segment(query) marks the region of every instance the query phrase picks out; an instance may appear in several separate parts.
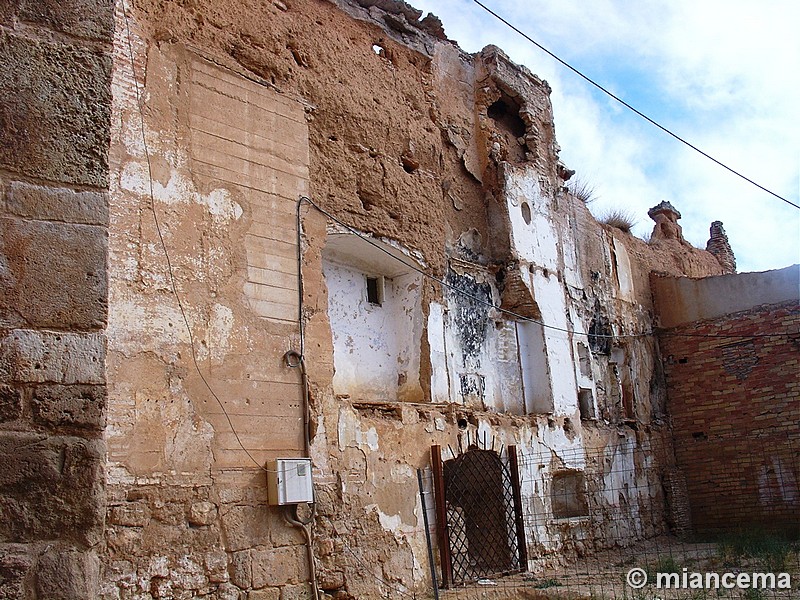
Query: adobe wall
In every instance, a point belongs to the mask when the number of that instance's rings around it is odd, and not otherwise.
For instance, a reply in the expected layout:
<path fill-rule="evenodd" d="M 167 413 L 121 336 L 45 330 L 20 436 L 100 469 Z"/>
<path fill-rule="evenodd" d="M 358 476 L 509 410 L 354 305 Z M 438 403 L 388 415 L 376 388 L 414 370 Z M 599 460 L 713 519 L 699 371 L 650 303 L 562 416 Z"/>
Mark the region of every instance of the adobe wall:
<path fill-rule="evenodd" d="M 0 4 L 0 189 L 0 456 L 0 597 L 25 599 L 46 598 L 82 599 L 97 597 L 105 512 L 104 481 L 105 446 L 101 435 L 106 423 L 105 329 L 107 318 L 108 149 L 111 107 L 110 83 L 113 18 L 110 0 L 89 0 L 67 3 L 18 0 Z"/>
<path fill-rule="evenodd" d="M 655 277 L 653 282 L 659 325 L 667 329 L 685 325 L 690 322 L 710 320 L 734 313 L 749 310 L 756 306 L 770 304 L 777 304 L 797 299 L 800 288 L 800 264 L 781 269 L 763 272 L 732 274 L 702 279 L 693 278 Z"/>
<path fill-rule="evenodd" d="M 800 493 L 800 465 L 797 460 L 800 417 L 800 381 L 798 377 L 800 310 L 797 285 L 787 287 L 784 301 L 775 302 L 775 292 L 787 279 L 796 281 L 797 266 L 785 270 L 711 278 L 695 281 L 659 279 L 653 280 L 659 305 L 664 301 L 676 306 L 692 303 L 694 295 L 702 296 L 723 288 L 738 287 L 737 296 L 718 298 L 718 302 L 748 302 L 752 307 L 695 321 L 686 321 L 661 333 L 659 340 L 665 365 L 676 458 L 685 475 L 694 530 L 700 533 L 766 528 L 792 534 L 796 532 Z M 672 304 L 676 290 L 692 292 Z"/>
<path fill-rule="evenodd" d="M 165 596 L 269 599 L 309 597 L 305 536 L 267 502 L 264 467 L 269 459 L 305 454 L 302 377 L 283 360 L 287 350 L 304 351 L 310 402 L 309 444 L 316 488 L 315 552 L 320 588 L 341 598 L 377 597 L 430 587 L 416 469 L 428 467 L 431 444 L 454 448 L 468 435 L 549 460 L 528 466 L 524 499 L 526 514 L 551 514 L 552 473 L 586 470 L 587 492 L 614 527 L 584 528 L 566 521 L 526 530 L 531 560 L 549 560 L 661 533 L 667 529 L 661 474 L 671 467 L 663 375 L 650 329 L 653 306 L 648 276 L 654 264 L 672 275 L 721 273 L 714 255 L 684 246 L 657 248 L 596 222 L 584 204 L 565 191 L 547 85 L 492 46 L 471 57 L 444 39 L 435 19 L 422 19 L 403 3 L 297 1 L 261 3 L 138 0 L 126 15 L 117 7 L 114 48 L 108 339 L 107 516 L 101 598 Z M 299 199 L 305 196 L 406 262 L 395 273 L 394 261 L 303 202 L 299 248 L 296 221 Z M 362 276 L 384 276 L 393 318 L 382 318 L 360 287 Z M 464 298 L 467 290 L 518 314 L 519 319 Z M 303 340 L 300 336 L 298 266 L 302 269 Z M 548 324 L 538 330 L 525 329 L 523 316 Z M 420 275 L 409 264 L 449 283 L 449 288 Z M 636 450 L 655 449 L 646 466 Z"/>

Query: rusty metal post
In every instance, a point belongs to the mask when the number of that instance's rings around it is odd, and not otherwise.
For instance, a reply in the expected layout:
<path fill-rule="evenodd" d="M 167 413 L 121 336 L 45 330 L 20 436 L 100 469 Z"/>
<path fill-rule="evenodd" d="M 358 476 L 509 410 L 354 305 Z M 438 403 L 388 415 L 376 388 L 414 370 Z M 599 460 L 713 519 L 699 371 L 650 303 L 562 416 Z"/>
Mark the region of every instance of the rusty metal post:
<path fill-rule="evenodd" d="M 434 495 L 436 511 L 436 525 L 442 575 L 442 587 L 448 588 L 452 581 L 452 569 L 447 530 L 445 490 L 441 449 L 440 445 L 432 445 L 431 450 L 431 462 L 434 486 Z"/>
<path fill-rule="evenodd" d="M 512 486 L 514 507 L 516 526 L 517 544 L 519 552 L 520 567 L 522 571 L 527 571 L 528 567 L 527 546 L 524 525 L 521 492 L 521 483 L 518 460 L 517 449 L 515 445 L 508 446 L 509 465 L 511 472 Z"/>
<path fill-rule="evenodd" d="M 418 482 L 420 498 L 423 513 L 423 517 L 428 553 L 429 565 L 431 574 L 434 599 L 439 600 L 438 584 L 434 558 L 432 547 L 429 523 L 427 511 L 427 503 L 425 499 L 422 471 L 421 469 L 417 469 Z"/>

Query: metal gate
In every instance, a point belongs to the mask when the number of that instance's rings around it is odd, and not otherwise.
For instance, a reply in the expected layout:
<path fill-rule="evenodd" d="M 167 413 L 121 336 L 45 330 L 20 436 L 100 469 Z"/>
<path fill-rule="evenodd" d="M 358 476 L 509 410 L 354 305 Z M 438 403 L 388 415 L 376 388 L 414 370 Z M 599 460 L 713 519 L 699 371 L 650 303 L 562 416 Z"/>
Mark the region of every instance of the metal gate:
<path fill-rule="evenodd" d="M 473 445 L 466 452 L 442 463 L 440 446 L 431 447 L 437 510 L 437 523 L 443 584 L 446 588 L 451 584 L 461 584 L 496 575 L 516 572 L 526 569 L 527 563 L 516 452 L 515 446 L 509 447 L 505 457 L 493 450 L 481 449 Z"/>

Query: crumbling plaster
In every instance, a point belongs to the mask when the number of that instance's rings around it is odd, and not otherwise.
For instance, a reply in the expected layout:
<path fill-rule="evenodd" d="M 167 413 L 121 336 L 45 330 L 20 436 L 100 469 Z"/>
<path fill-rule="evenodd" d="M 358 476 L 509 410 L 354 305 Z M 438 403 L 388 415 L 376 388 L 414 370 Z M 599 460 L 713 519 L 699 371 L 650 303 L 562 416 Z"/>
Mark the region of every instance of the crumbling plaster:
<path fill-rule="evenodd" d="M 713 272 L 714 256 L 684 246 L 656 248 L 596 222 L 582 202 L 565 191 L 547 85 L 492 46 L 474 57 L 409 22 L 399 5 L 301 0 L 257 4 L 136 0 L 127 21 L 117 7 L 112 146 L 108 377 L 109 385 L 107 553 L 103 556 L 104 598 L 133 597 L 147 593 L 180 594 L 299 593 L 308 577 L 301 535 L 267 505 L 261 466 L 267 458 L 304 452 L 300 372 L 284 365 L 283 353 L 299 349 L 295 209 L 302 194 L 358 229 L 407 250 L 430 275 L 544 323 L 537 362 L 551 408 L 539 412 L 525 398 L 514 319 L 418 275 L 405 276 L 419 298 L 404 316 L 402 351 L 405 382 L 392 392 L 374 384 L 370 356 L 363 357 L 364 371 L 343 369 L 338 357 L 349 326 L 336 312 L 355 289 L 357 269 L 338 276 L 324 266 L 330 226 L 309 204 L 301 205 L 304 345 L 311 411 L 311 444 L 317 499 L 315 548 L 321 588 L 353 597 L 375 597 L 429 585 L 415 469 L 428 467 L 430 444 L 456 449 L 465 434 L 552 459 L 524 473 L 524 510 L 549 513 L 552 472 L 584 469 L 588 493 L 628 525 L 617 532 L 596 524 L 588 537 L 567 521 L 525 532 L 534 561 L 560 552 L 585 552 L 665 530 L 659 482 L 651 481 L 652 496 L 621 498 L 603 494 L 625 483 L 606 479 L 613 467 L 633 459 L 626 446 L 665 445 L 668 431 L 656 406 L 662 387 L 653 340 L 619 338 L 617 353 L 591 352 L 581 372 L 578 346 L 600 317 L 613 335 L 646 333 L 653 317 L 648 275 L 654 265 L 675 274 Z M 591 390 L 598 418 L 580 420 L 578 386 Z M 183 306 L 177 304 L 160 235 L 166 245 Z M 608 459 L 589 465 L 583 454 L 608 448 Z M 126 54 L 131 24 L 136 77 Z M 630 464 L 631 477 L 644 476 L 640 465 Z M 667 466 L 667 451 L 653 457 Z M 214 394 L 232 417 L 227 422 Z M 521 122 L 525 135 L 512 135 Z"/>

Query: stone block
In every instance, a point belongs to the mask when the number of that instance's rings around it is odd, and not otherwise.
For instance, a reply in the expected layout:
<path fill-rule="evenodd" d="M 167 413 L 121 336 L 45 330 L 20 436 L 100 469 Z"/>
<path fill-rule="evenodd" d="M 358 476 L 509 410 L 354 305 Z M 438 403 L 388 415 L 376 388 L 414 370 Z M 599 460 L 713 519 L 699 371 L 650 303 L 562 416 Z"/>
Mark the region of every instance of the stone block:
<path fill-rule="evenodd" d="M 0 339 L 0 381 L 5 382 L 79 384 L 101 384 L 105 382 L 105 338 L 103 334 L 95 333 L 64 333 L 42 332 L 27 330 L 13 330 Z"/>
<path fill-rule="evenodd" d="M 149 523 L 150 519 L 150 512 L 148 506 L 143 502 L 132 502 L 112 507 L 109 513 L 109 520 L 111 524 L 129 527 L 143 527 Z"/>
<path fill-rule="evenodd" d="M 301 529 L 289 525 L 281 513 L 281 510 L 273 508 L 269 512 L 269 520 L 271 540 L 274 546 L 295 546 L 304 543 L 305 539 Z"/>
<path fill-rule="evenodd" d="M 253 590 L 248 593 L 247 600 L 280 600 L 280 588 L 267 588 L 259 590 Z"/>
<path fill-rule="evenodd" d="M 221 509 L 221 520 L 229 551 L 236 551 L 257 546 L 270 546 L 270 531 L 268 517 L 269 507 L 263 506 L 226 506 Z"/>
<path fill-rule="evenodd" d="M 283 585 L 289 583 L 298 583 L 307 578 L 307 552 L 305 546 L 292 546 L 272 549 L 255 549 L 251 551 L 252 567 L 252 587 L 257 588 Z"/>
<path fill-rule="evenodd" d="M 281 588 L 281 593 L 280 600 L 313 600 L 313 595 L 309 583 L 305 583 L 297 585 L 289 585 Z"/>
<path fill-rule="evenodd" d="M 106 387 L 102 385 L 75 385 L 69 386 L 44 384 L 36 387 L 33 392 L 31 404 L 34 421 L 40 424 L 55 428 L 76 428 L 97 431 L 102 431 L 105 425 L 105 411 L 107 399 Z"/>
<path fill-rule="evenodd" d="M 84 329 L 100 329 L 107 321 L 107 275 L 106 271 L 107 233 L 102 227 L 7 218 L 1 218 L 0 223 L 0 252 L 5 259 L 0 276 L 3 284 L 0 290 L 0 323 L 13 327 L 28 327 Z"/>
<path fill-rule="evenodd" d="M 15 420 L 21 417 L 22 413 L 22 394 L 19 389 L 9 385 L 0 385 L 0 423 L 7 421 Z"/>
<path fill-rule="evenodd" d="M 77 37 L 95 40 L 111 41 L 113 35 L 114 19 L 114 0 L 16 0 L 18 20 L 29 23 L 33 23 L 63 33 Z M 12 0 L 11 5 L 16 3 Z"/>
<path fill-rule="evenodd" d="M 224 583 L 219 585 L 216 591 L 216 597 L 219 600 L 239 600 L 245 597 L 244 592 L 235 586 L 229 583 Z"/>
<path fill-rule="evenodd" d="M 188 517 L 188 521 L 191 525 L 198 526 L 207 526 L 213 524 L 217 516 L 217 506 L 210 502 L 195 502 L 190 506 Z"/>
<path fill-rule="evenodd" d="M 0 31 L 0 62 L 4 67 L 0 72 L 0 165 L 13 171 L 46 180 L 106 188 L 108 184 L 108 149 L 110 141 L 110 121 L 111 95 L 110 91 L 111 57 L 105 50 L 38 40 Z M 79 4 L 80 0 L 65 2 L 47 0 L 45 4 L 66 6 Z M 25 0 L 25 6 L 35 7 L 43 3 L 38 0 Z M 86 0 L 86 6 L 97 3 Z"/>
<path fill-rule="evenodd" d="M 89 598 L 96 598 L 99 588 L 99 580 L 100 562 L 96 554 L 90 551 L 82 552 L 72 549 L 58 546 L 51 548 L 39 558 L 36 575 L 36 589 L 39 597 L 54 600 L 85 600 Z"/>
<path fill-rule="evenodd" d="M 218 583 L 229 581 L 228 566 L 228 556 L 226 552 L 222 550 L 214 550 L 205 554 L 205 565 L 208 579 L 212 583 Z"/>
<path fill-rule="evenodd" d="M 229 566 L 230 580 L 231 582 L 241 588 L 248 588 L 252 586 L 252 563 L 249 549 L 244 551 L 236 552 L 231 555 L 231 561 Z"/>
<path fill-rule="evenodd" d="M 29 597 L 27 590 L 26 580 L 28 580 L 33 568 L 33 561 L 30 555 L 21 547 L 0 548 L 0 600 L 15 600 Z"/>
<path fill-rule="evenodd" d="M 44 187 L 21 182 L 12 182 L 8 187 L 6 193 L 6 208 L 9 213 L 25 218 L 80 224 L 107 226 L 109 222 L 108 194 L 106 192 L 80 191 L 59 187 Z"/>
<path fill-rule="evenodd" d="M 104 506 L 103 486 L 105 446 L 102 441 L 69 437 L 45 436 L 17 433 L 2 433 L 0 437 L 0 454 L 3 458 L 3 467 L 0 471 L 0 541 L 25 542 L 40 540 L 69 540 L 91 546 L 102 541 Z"/>

